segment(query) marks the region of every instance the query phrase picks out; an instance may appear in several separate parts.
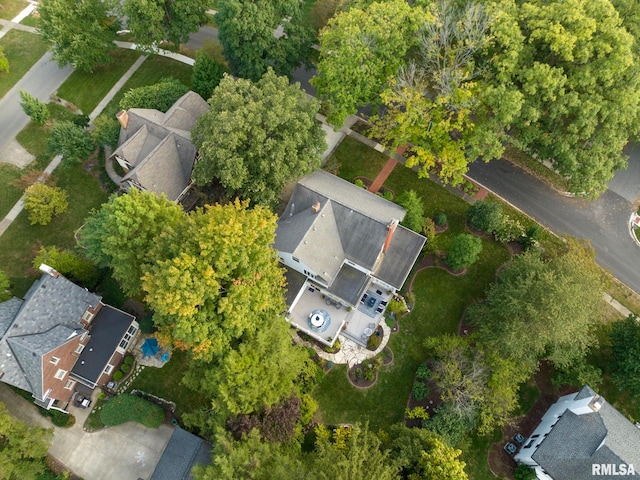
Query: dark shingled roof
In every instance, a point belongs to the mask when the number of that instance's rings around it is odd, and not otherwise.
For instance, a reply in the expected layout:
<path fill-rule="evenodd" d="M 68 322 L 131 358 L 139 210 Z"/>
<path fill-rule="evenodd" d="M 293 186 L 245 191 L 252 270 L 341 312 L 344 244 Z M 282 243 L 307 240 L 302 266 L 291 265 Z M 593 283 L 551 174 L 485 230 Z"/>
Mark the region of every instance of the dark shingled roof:
<path fill-rule="evenodd" d="M 368 285 L 369 276 L 363 272 L 344 263 L 334 281 L 328 290 L 353 305 L 358 305 L 359 300 L 363 295 Z"/>
<path fill-rule="evenodd" d="M 5 334 L 15 317 L 17 313 L 22 305 L 23 301 L 15 297 L 11 298 L 11 299 L 4 302 L 0 303 L 0 338 Z"/>
<path fill-rule="evenodd" d="M 640 430 L 605 400 L 599 410 L 578 415 L 570 410 L 566 410 L 531 457 L 555 480 L 600 479 L 610 479 L 621 478 L 618 476 L 592 476 L 592 464 L 622 464 L 640 466 Z M 597 395 L 590 387 L 586 386 L 576 395 L 575 400 L 585 399 Z M 640 478 L 640 474 L 624 478 Z"/>
<path fill-rule="evenodd" d="M 2 381 L 33 393 L 36 398 L 41 398 L 42 379 L 42 367 L 40 358 L 34 357 L 45 349 L 49 351 L 65 342 L 65 336 L 82 329 L 80 319 L 88 307 L 96 307 L 100 301 L 100 297 L 71 282 L 63 276 L 54 277 L 45 273 L 41 278 L 34 283 L 25 296 L 25 300 L 8 329 L 0 340 L 0 368 L 4 373 Z M 37 335 L 46 332 L 52 333 L 53 344 L 59 341 L 59 345 L 53 345 L 43 336 Z"/>
<path fill-rule="evenodd" d="M 285 278 L 287 283 L 286 288 L 286 294 L 285 299 L 288 307 L 290 307 L 304 284 L 307 278 L 302 274 L 290 268 L 285 266 Z"/>
<path fill-rule="evenodd" d="M 105 304 L 98 312 L 92 321 L 90 327 L 90 339 L 72 370 L 74 376 L 87 380 L 95 385 L 112 355 L 136 317 Z"/>
<path fill-rule="evenodd" d="M 209 465 L 212 460 L 211 453 L 212 445 L 198 437 L 178 427 L 174 431 L 151 477 L 151 480 L 192 480 L 191 470 L 196 464 Z"/>
<path fill-rule="evenodd" d="M 427 239 L 402 226 L 398 226 L 395 231 L 388 249 L 384 256 L 379 268 L 374 275 L 389 284 L 399 288 L 403 285 L 415 262 L 426 240 Z"/>

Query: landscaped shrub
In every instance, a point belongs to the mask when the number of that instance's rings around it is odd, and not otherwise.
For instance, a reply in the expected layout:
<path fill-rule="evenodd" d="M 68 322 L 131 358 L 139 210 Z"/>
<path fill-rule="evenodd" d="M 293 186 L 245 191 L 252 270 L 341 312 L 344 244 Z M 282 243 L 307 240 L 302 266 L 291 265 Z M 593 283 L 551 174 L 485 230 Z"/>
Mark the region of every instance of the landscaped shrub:
<path fill-rule="evenodd" d="M 425 248 L 426 250 L 431 252 L 435 250 L 435 246 L 434 244 L 436 233 L 435 228 L 435 224 L 431 218 L 425 217 L 423 220 L 422 234 L 426 237 Z"/>
<path fill-rule="evenodd" d="M 88 127 L 90 123 L 90 118 L 88 115 L 84 114 L 78 114 L 73 117 L 72 122 L 79 127 L 83 128 L 83 129 Z"/>
<path fill-rule="evenodd" d="M 467 221 L 471 227 L 489 234 L 493 233 L 500 225 L 502 221 L 502 208 L 499 203 L 493 202 L 477 201 L 474 205 L 470 206 L 467 212 Z"/>
<path fill-rule="evenodd" d="M 430 392 L 429 388 L 426 384 L 421 381 L 416 381 L 413 386 L 412 393 L 415 400 L 419 402 L 428 396 Z"/>
<path fill-rule="evenodd" d="M 119 370 L 115 372 L 114 371 L 113 378 L 116 382 L 117 381 L 121 380 L 123 376 L 124 375 L 122 371 Z"/>
<path fill-rule="evenodd" d="M 436 414 L 432 416 L 429 420 L 423 422 L 423 427 L 428 429 L 436 433 L 445 439 L 449 445 L 458 445 L 465 437 L 467 433 L 475 428 L 475 424 L 472 420 L 461 415 L 449 404 L 445 403 L 436 410 Z"/>
<path fill-rule="evenodd" d="M 382 193 L 382 197 L 387 200 L 390 201 L 394 200 L 393 199 L 393 192 L 389 191 L 391 190 L 386 190 Z"/>
<path fill-rule="evenodd" d="M 61 427 L 66 427 L 71 419 L 71 415 L 67 414 L 54 410 L 49 410 L 52 423 L 56 426 Z"/>
<path fill-rule="evenodd" d="M 525 234 L 524 228 L 517 219 L 512 219 L 506 215 L 503 215 L 501 223 L 495 231 L 494 237 L 497 241 L 506 243 L 521 239 Z"/>
<path fill-rule="evenodd" d="M 367 342 L 367 348 L 370 350 L 375 350 L 378 348 L 382 341 L 382 336 L 379 336 L 375 334 L 374 334 L 369 337 L 369 338 Z"/>
<path fill-rule="evenodd" d="M 154 109 L 165 112 L 181 97 L 190 90 L 176 78 L 170 77 L 161 79 L 160 82 L 153 85 L 145 86 L 131 89 L 125 93 L 119 105 L 122 110 L 127 110 L 131 108 L 139 108 Z"/>
<path fill-rule="evenodd" d="M 534 469 L 528 466 L 523 464 L 519 464 L 516 468 L 514 472 L 514 480 L 535 480 L 537 477 L 536 473 Z"/>
<path fill-rule="evenodd" d="M 434 218 L 435 223 L 438 227 L 442 227 L 446 225 L 447 223 L 447 217 L 445 213 L 443 212 L 437 212 Z"/>
<path fill-rule="evenodd" d="M 421 406 L 417 406 L 412 409 L 405 409 L 405 416 L 409 419 L 417 419 L 425 421 L 429 419 L 429 415 L 425 408 Z"/>
<path fill-rule="evenodd" d="M 324 346 L 324 348 L 325 352 L 330 353 L 334 353 L 338 352 L 341 348 L 341 344 L 339 339 L 334 342 L 333 346 Z"/>
<path fill-rule="evenodd" d="M 354 182 L 354 183 L 356 186 L 364 189 L 366 187 L 361 179 L 356 179 Z"/>
<path fill-rule="evenodd" d="M 192 89 L 204 99 L 208 100 L 224 75 L 224 67 L 218 63 L 204 50 L 197 50 L 196 57 L 192 72 Z"/>
<path fill-rule="evenodd" d="M 424 205 L 422 200 L 414 190 L 408 190 L 399 196 L 396 202 L 406 210 L 406 214 L 401 224 L 406 227 L 418 233 L 422 231 L 424 220 Z"/>
<path fill-rule="evenodd" d="M 19 92 L 21 99 L 21 106 L 25 114 L 29 116 L 34 123 L 42 126 L 50 116 L 50 111 L 47 104 L 37 99 L 27 92 L 22 90 Z"/>
<path fill-rule="evenodd" d="M 454 271 L 458 271 L 468 267 L 477 261 L 482 250 L 482 243 L 481 239 L 470 234 L 460 234 L 453 239 L 451 246 L 446 258 L 446 262 Z"/>
<path fill-rule="evenodd" d="M 128 421 L 134 421 L 150 428 L 156 428 L 160 426 L 164 419 L 164 412 L 162 408 L 140 397 L 129 394 L 121 394 L 109 400 L 103 407 L 100 414 L 101 421 L 107 426 L 112 426 L 119 425 Z"/>
<path fill-rule="evenodd" d="M 66 191 L 58 187 L 52 187 L 42 183 L 36 183 L 25 189 L 25 198 L 24 207 L 27 211 L 31 225 L 45 225 L 49 224 L 54 216 L 65 212 L 68 207 L 68 195 Z"/>
<path fill-rule="evenodd" d="M 131 367 L 131 365 L 124 363 L 120 368 L 123 373 L 126 373 L 130 371 Z"/>
<path fill-rule="evenodd" d="M 131 355 L 127 355 L 124 359 L 123 363 L 127 365 L 132 365 L 134 362 L 134 357 Z"/>
<path fill-rule="evenodd" d="M 431 371 L 427 365 L 423 364 L 418 367 L 416 374 L 416 378 L 423 380 L 427 380 L 431 378 Z"/>
<path fill-rule="evenodd" d="M 540 226 L 536 224 L 529 227 L 526 231 L 524 236 L 520 240 L 525 249 L 526 250 L 537 247 L 539 244 L 539 240 L 542 230 Z"/>
<path fill-rule="evenodd" d="M 395 299 L 392 299 L 389 303 L 387 309 L 395 315 L 400 315 L 405 313 L 406 311 L 404 304 L 402 302 Z"/>

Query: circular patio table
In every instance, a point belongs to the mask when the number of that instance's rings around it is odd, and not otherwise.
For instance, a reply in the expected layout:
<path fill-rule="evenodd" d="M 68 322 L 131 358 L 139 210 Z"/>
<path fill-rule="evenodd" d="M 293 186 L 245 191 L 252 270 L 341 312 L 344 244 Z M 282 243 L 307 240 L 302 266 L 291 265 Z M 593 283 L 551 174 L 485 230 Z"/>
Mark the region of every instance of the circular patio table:
<path fill-rule="evenodd" d="M 330 316 L 328 312 L 322 309 L 316 309 L 311 312 L 309 316 L 309 323 L 312 328 L 313 329 L 318 331 L 329 324 L 330 320 Z"/>

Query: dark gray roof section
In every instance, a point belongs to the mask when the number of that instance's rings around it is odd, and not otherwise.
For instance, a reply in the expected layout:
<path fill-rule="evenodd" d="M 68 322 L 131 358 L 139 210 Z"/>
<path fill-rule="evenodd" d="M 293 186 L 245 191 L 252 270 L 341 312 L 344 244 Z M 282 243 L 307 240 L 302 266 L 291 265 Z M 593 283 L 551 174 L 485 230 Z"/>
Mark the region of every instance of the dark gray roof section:
<path fill-rule="evenodd" d="M 212 445 L 198 437 L 178 427 L 174 431 L 151 477 L 151 480 L 192 480 L 191 470 L 196 464 L 209 465 L 212 460 L 211 453 Z"/>
<path fill-rule="evenodd" d="M 329 292 L 343 299 L 350 304 L 355 306 L 359 305 L 359 301 L 362 297 L 369 283 L 369 275 L 347 264 L 343 265 L 334 281 L 330 287 Z"/>
<path fill-rule="evenodd" d="M 605 400 L 600 410 L 578 415 L 567 409 L 531 457 L 555 480 L 573 480 L 585 478 L 610 479 L 620 478 L 619 476 L 599 475 L 592 476 L 592 464 L 640 465 L 640 430 Z M 588 385 L 575 396 L 576 401 L 597 395 Z M 640 478 L 639 474 L 624 478 Z"/>
<path fill-rule="evenodd" d="M 191 140 L 190 132 L 196 122 L 210 107 L 196 92 L 189 92 L 183 96 L 165 113 L 149 109 L 129 109 L 127 129 L 121 129 L 118 147 L 113 154 L 125 159 L 133 167 L 123 179 L 122 184 L 123 188 L 127 188 L 133 184 L 158 194 L 164 193 L 170 200 L 177 200 L 179 196 L 189 185 L 197 151 Z"/>
<path fill-rule="evenodd" d="M 0 338 L 6 333 L 19 310 L 23 302 L 23 301 L 15 297 L 11 298 L 11 299 L 4 302 L 0 303 Z"/>
<path fill-rule="evenodd" d="M 43 399 L 42 356 L 67 342 L 81 333 L 81 330 L 74 331 L 63 325 L 57 325 L 48 331 L 36 334 L 10 337 L 7 341 L 27 380 L 31 387 L 31 391 L 37 399 Z"/>
<path fill-rule="evenodd" d="M 133 316 L 108 305 L 104 305 L 95 316 L 90 325 L 90 339 L 72 370 L 72 375 L 96 384 L 112 355 L 130 326 L 136 320 Z"/>
<path fill-rule="evenodd" d="M 393 235 L 392 240 L 385 254 L 378 270 L 375 272 L 375 276 L 398 289 L 401 289 L 425 243 L 426 238 L 402 226 L 398 226 Z"/>
<path fill-rule="evenodd" d="M 33 392 L 32 381 L 41 387 L 41 381 L 35 382 L 34 378 L 42 376 L 40 358 L 37 362 L 32 359 L 33 353 L 25 342 L 24 337 L 51 331 L 63 333 L 63 329 L 53 330 L 57 326 L 65 327 L 70 332 L 82 329 L 80 319 L 88 307 L 97 307 L 101 297 L 87 291 L 71 282 L 63 276 L 54 277 L 45 273 L 41 278 L 34 283 L 25 296 L 25 299 L 13 322 L 0 340 L 0 370 L 4 372 L 2 381 L 31 392 L 37 396 L 43 392 Z M 14 337 L 22 337 L 12 342 L 19 350 L 20 364 L 8 340 Z M 57 338 L 62 344 L 64 335 L 60 334 Z"/>
<path fill-rule="evenodd" d="M 306 281 L 306 277 L 302 274 L 288 267 L 285 267 L 285 278 L 287 283 L 286 288 L 286 294 L 285 298 L 288 308 L 292 305 L 298 293 Z"/>

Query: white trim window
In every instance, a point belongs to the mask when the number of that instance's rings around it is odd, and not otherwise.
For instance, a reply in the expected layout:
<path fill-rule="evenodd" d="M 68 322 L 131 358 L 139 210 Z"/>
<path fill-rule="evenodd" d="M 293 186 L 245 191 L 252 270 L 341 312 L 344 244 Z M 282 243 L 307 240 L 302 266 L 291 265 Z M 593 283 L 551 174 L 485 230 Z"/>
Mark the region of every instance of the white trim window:
<path fill-rule="evenodd" d="M 49 361 L 54 365 L 57 365 L 60 359 L 58 357 L 52 356 Z"/>
<path fill-rule="evenodd" d="M 104 374 L 108 374 L 107 375 L 111 374 L 115 366 L 108 364 L 104 370 Z"/>
<path fill-rule="evenodd" d="M 88 310 L 84 312 L 84 313 L 82 316 L 82 320 L 86 321 L 88 323 L 91 321 L 94 316 L 95 315 Z"/>
<path fill-rule="evenodd" d="M 64 379 L 65 375 L 66 375 L 67 371 L 59 368 L 54 376 L 55 378 L 60 380 Z"/>
<path fill-rule="evenodd" d="M 64 388 L 68 390 L 71 390 L 74 386 L 76 382 L 72 380 L 68 380 Z"/>
<path fill-rule="evenodd" d="M 82 352 L 84 348 L 86 346 L 80 343 L 76 348 L 75 351 L 76 355 L 77 354 L 83 353 Z"/>

